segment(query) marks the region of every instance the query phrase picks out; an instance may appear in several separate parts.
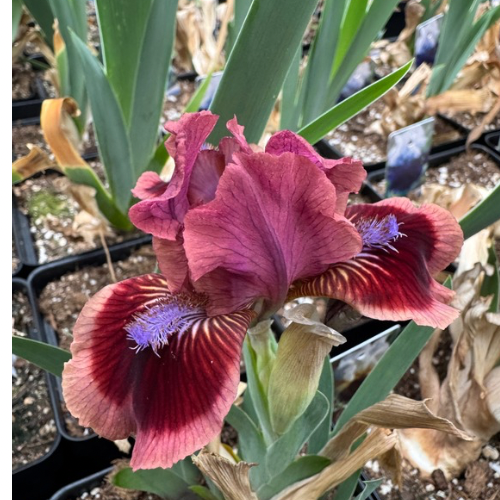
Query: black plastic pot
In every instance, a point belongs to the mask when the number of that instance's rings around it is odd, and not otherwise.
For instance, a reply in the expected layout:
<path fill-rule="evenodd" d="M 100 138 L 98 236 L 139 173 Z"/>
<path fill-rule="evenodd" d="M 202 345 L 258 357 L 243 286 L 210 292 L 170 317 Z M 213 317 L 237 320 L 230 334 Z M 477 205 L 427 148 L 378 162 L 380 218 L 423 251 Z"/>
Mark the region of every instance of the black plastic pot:
<path fill-rule="evenodd" d="M 401 1 L 393 12 L 387 23 L 384 28 L 384 33 L 383 38 L 394 38 L 398 36 L 405 27 L 405 13 L 406 1 Z"/>
<path fill-rule="evenodd" d="M 31 463 L 14 470 L 12 474 L 12 499 L 17 500 L 46 500 L 56 491 L 69 482 L 78 480 L 110 465 L 113 460 L 125 456 L 118 449 L 113 442 L 98 438 L 95 436 L 82 442 L 77 442 L 65 438 L 60 431 L 58 423 L 58 411 L 60 411 L 60 402 L 54 386 L 54 376 L 47 374 L 47 382 L 49 394 L 58 432 L 53 445 L 47 454 Z M 33 313 L 34 327 L 30 334 L 31 338 L 47 343 L 46 335 L 42 328 L 36 305 L 36 298 L 30 286 L 26 281 L 18 279 L 12 279 L 12 290 L 22 290 L 27 294 Z"/>
<path fill-rule="evenodd" d="M 491 155 L 500 163 L 500 131 L 496 131 L 488 134 L 484 137 L 484 141 L 488 148 Z"/>
<path fill-rule="evenodd" d="M 52 496 L 49 500 L 66 500 L 82 494 L 82 493 L 87 492 L 100 485 L 103 481 L 105 477 L 113 469 L 111 467 L 96 473 L 63 487 Z"/>
<path fill-rule="evenodd" d="M 16 199 L 13 193 L 12 198 L 12 228 L 14 241 L 18 256 L 21 262 L 21 265 L 31 267 L 38 265 L 38 260 L 30 230 L 30 226 L 28 218 L 18 209 Z"/>
<path fill-rule="evenodd" d="M 35 320 L 43 336 L 43 340 L 52 345 L 58 345 L 57 335 L 50 325 L 46 322 L 38 307 L 38 297 L 47 284 L 65 274 L 87 266 L 97 266 L 106 263 L 106 256 L 103 249 L 98 249 L 84 254 L 68 257 L 55 262 L 46 264 L 34 270 L 29 277 L 28 284 L 33 297 Z M 79 442 L 96 439 L 95 434 L 81 437 L 72 436 L 67 429 L 61 404 L 63 400 L 61 382 L 59 378 L 50 375 L 49 379 L 54 395 L 55 403 L 55 420 L 60 433 L 67 440 L 73 442 Z M 117 261 L 128 257 L 134 250 L 151 242 L 151 236 L 145 236 L 138 239 L 129 241 L 118 244 L 109 248 L 112 261 Z"/>
<path fill-rule="evenodd" d="M 40 79 L 35 77 L 32 88 L 33 93 L 29 98 L 12 101 L 12 122 L 25 122 L 25 120 L 39 120 L 43 100 L 47 98 L 46 92 Z"/>
<path fill-rule="evenodd" d="M 444 151 L 431 154 L 429 158 L 429 168 L 435 168 L 448 161 L 453 157 L 466 152 L 466 148 L 463 140 L 461 145 L 455 147 Z M 492 158 L 493 161 L 500 166 L 500 155 L 491 150 L 490 148 L 480 144 L 472 144 L 469 148 L 481 151 L 485 153 Z M 378 182 L 385 178 L 385 169 L 379 169 L 368 174 L 367 183 L 374 191 L 378 193 L 373 186 L 372 182 Z"/>
<path fill-rule="evenodd" d="M 61 435 L 58 431 L 54 440 L 47 454 L 37 459 L 31 463 L 24 465 L 13 470 L 13 492 L 16 493 L 24 482 L 22 478 L 30 474 L 31 471 L 37 468 L 44 468 L 43 464 L 50 460 L 56 453 L 61 441 Z M 33 312 L 34 323 L 32 328 L 29 331 L 29 338 L 40 341 L 43 340 L 39 329 L 36 322 L 32 298 L 29 292 L 27 282 L 21 279 L 15 278 L 12 281 L 12 292 L 19 291 L 23 292 L 27 297 Z M 53 396 L 49 379 L 47 374 L 46 380 L 49 397 L 54 414 L 55 414 Z M 29 498 L 36 498 L 36 496 L 31 497 L 27 496 L 19 496 L 15 495 L 12 497 L 16 499 Z"/>

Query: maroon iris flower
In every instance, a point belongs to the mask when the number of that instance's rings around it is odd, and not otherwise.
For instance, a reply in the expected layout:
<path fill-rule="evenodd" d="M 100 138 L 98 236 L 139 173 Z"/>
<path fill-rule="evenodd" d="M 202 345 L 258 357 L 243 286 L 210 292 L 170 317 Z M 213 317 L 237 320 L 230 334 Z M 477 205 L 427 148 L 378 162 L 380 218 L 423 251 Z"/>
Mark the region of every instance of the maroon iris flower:
<path fill-rule="evenodd" d="M 140 276 L 104 288 L 86 304 L 75 326 L 71 360 L 63 372 L 63 386 L 67 407 L 82 423 L 108 439 L 120 439 L 135 433 L 136 441 L 131 464 L 135 468 L 167 467 L 203 446 L 217 434 L 237 392 L 241 347 L 247 328 L 254 320 L 267 318 L 290 297 L 301 295 L 322 295 L 346 301 L 370 317 L 394 319 L 414 319 L 420 324 L 444 327 L 454 319 L 458 312 L 446 305 L 451 293 L 431 277 L 455 259 L 463 240 L 459 226 L 449 213 L 433 205 L 417 209 L 404 198 L 374 204 L 346 208 L 349 192 L 357 192 L 366 174 L 359 161 L 322 159 L 304 140 L 287 130 L 273 135 L 263 152 L 248 145 L 235 118 L 227 124 L 233 136 L 222 139 L 217 149 L 203 147 L 218 118 L 207 111 L 183 116 L 179 122 L 166 125 L 171 134 L 165 145 L 177 165 L 170 183 L 163 182 L 157 174 L 149 172 L 141 176 L 133 193 L 142 200 L 129 211 L 132 222 L 152 235 L 161 273 Z"/>

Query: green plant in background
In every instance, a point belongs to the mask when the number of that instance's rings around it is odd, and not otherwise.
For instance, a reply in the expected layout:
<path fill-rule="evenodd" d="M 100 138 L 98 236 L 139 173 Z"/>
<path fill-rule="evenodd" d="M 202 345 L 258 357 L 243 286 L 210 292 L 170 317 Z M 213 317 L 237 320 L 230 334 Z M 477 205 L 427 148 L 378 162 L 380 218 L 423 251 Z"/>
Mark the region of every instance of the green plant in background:
<path fill-rule="evenodd" d="M 478 43 L 488 29 L 500 19 L 500 6 L 489 9 L 477 16 L 478 7 L 482 4 L 481 0 L 455 0 L 450 2 L 444 18 L 439 39 L 439 43 L 430 81 L 426 91 L 427 97 L 441 94 L 450 88 L 459 72 L 462 68 Z"/>
<path fill-rule="evenodd" d="M 86 29 L 85 2 L 81 0 L 69 3 L 61 0 L 51 0 L 52 11 L 56 14 L 61 36 L 56 51 L 62 95 L 73 97 L 45 101 L 42 109 L 41 122 L 45 137 L 55 156 L 59 167 L 74 183 L 87 185 L 95 189 L 97 204 L 102 214 L 117 228 L 128 230 L 132 227 L 126 214 L 132 203 L 131 191 L 141 173 L 147 170 L 160 171 L 166 163 L 167 154 L 163 144 L 158 145 L 159 139 L 158 129 L 170 63 L 175 30 L 175 17 L 177 2 L 158 0 L 137 1 L 97 0 L 96 5 L 98 14 L 103 65 L 86 45 Z M 86 94 L 90 104 L 95 134 L 108 185 L 104 185 L 78 153 L 78 146 L 85 124 Z M 45 167 L 40 161 L 35 168 L 25 170 L 15 165 L 13 179 L 17 182 Z M 34 156 L 40 152 L 32 152 Z"/>
<path fill-rule="evenodd" d="M 390 16 L 397 2 L 345 0 L 326 0 L 323 9 L 320 24 L 312 45 L 305 69 L 301 72 L 302 46 L 302 36 L 317 2 L 297 2 L 297 7 L 285 1 L 282 5 L 253 2 L 249 8 L 248 3 L 236 4 L 236 15 L 233 28 L 234 32 L 240 30 L 227 64 L 226 69 L 210 109 L 223 118 L 218 124 L 224 123 L 235 113 L 246 128 L 246 134 L 251 142 L 258 142 L 281 89 L 283 89 L 280 128 L 302 132 L 307 129 L 307 140 L 315 142 L 378 98 L 399 81 L 409 69 L 410 65 L 364 89 L 350 98 L 349 104 L 339 109 L 335 107 L 341 91 L 354 70 L 367 54 L 371 45 Z M 217 142 L 224 133 L 222 125 L 217 126 L 211 137 L 212 142 Z M 240 24 L 245 11 L 246 15 L 244 25 Z"/>

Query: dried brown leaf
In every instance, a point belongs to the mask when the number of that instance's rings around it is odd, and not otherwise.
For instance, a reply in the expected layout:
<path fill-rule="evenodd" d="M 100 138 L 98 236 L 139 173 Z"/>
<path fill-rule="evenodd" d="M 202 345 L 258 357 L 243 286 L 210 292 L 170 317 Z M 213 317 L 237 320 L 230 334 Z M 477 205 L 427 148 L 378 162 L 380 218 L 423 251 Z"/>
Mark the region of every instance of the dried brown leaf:
<path fill-rule="evenodd" d="M 41 171 L 51 168 L 57 168 L 57 164 L 49 158 L 49 156 L 42 149 L 35 145 L 29 144 L 27 145 L 30 150 L 28 155 L 18 158 L 12 165 L 13 172 L 15 172 L 24 179 L 28 178 Z"/>
<path fill-rule="evenodd" d="M 219 488 L 227 500 L 258 500 L 257 496 L 252 490 L 249 478 L 249 469 L 258 464 L 243 462 L 236 464 L 218 455 L 202 450 L 197 456 L 193 454 L 192 459 L 194 463 L 204 475 L 208 476 Z"/>

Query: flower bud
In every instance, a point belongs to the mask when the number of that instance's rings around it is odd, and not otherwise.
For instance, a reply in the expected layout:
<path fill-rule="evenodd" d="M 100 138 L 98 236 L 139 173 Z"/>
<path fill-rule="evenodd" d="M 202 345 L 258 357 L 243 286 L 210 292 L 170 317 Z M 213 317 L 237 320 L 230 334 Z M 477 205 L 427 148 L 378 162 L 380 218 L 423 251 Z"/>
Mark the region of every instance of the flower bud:
<path fill-rule="evenodd" d="M 270 376 L 276 356 L 277 345 L 272 330 L 271 331 L 272 320 L 266 320 L 260 322 L 255 326 L 248 330 L 248 334 L 251 346 L 256 354 L 256 364 L 257 376 L 261 383 L 265 393 L 267 392 Z"/>
<path fill-rule="evenodd" d="M 271 423 L 274 431 L 279 434 L 286 432 L 292 424 L 306 409 L 316 393 L 325 357 L 330 351 L 332 347 L 343 343 L 346 339 L 336 331 L 313 319 L 315 309 L 312 304 L 301 304 L 285 314 L 292 322 L 282 335 L 278 346 L 277 355 L 270 378 L 268 395 Z"/>

